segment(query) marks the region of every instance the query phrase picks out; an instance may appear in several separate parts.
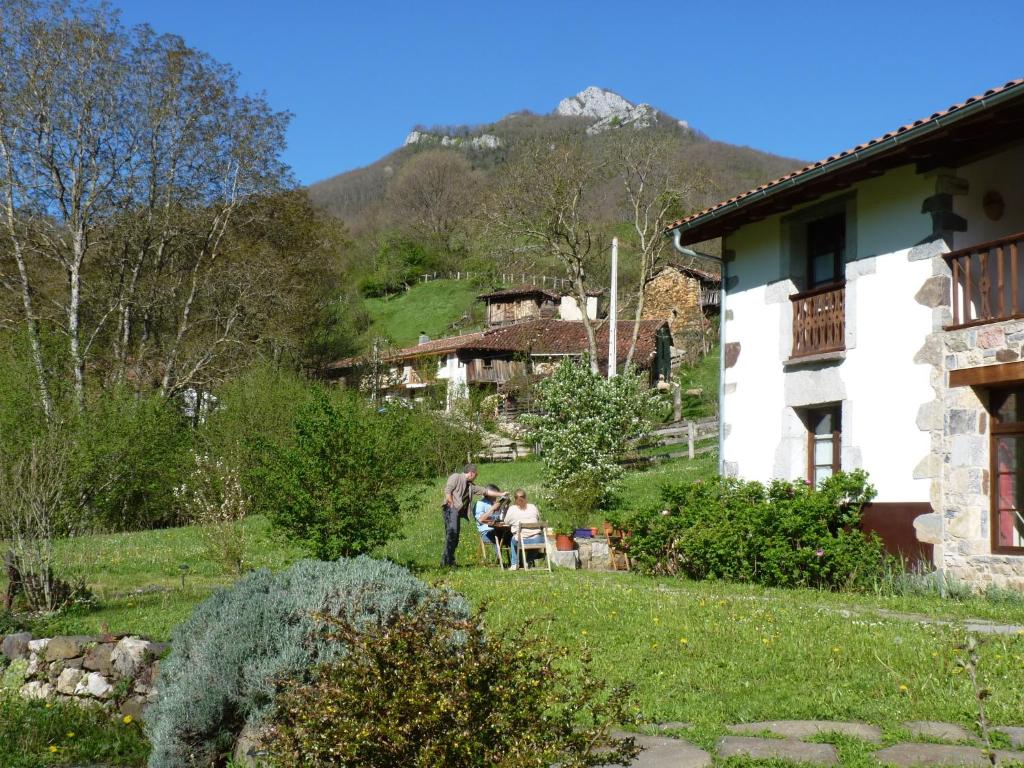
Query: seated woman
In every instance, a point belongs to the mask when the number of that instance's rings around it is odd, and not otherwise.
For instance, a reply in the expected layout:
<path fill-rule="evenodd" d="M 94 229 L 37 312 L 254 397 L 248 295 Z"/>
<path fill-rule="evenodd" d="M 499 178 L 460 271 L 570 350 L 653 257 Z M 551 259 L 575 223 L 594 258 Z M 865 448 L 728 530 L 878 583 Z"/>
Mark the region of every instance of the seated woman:
<path fill-rule="evenodd" d="M 518 534 L 521 523 L 536 523 L 540 522 L 539 512 L 536 506 L 528 502 L 526 493 L 524 489 L 520 488 L 515 490 L 513 497 L 513 504 L 510 505 L 504 521 L 511 526 L 512 540 L 510 549 L 511 553 L 511 569 L 515 571 L 518 567 Z M 524 544 L 542 543 L 544 539 L 542 531 L 523 539 Z"/>

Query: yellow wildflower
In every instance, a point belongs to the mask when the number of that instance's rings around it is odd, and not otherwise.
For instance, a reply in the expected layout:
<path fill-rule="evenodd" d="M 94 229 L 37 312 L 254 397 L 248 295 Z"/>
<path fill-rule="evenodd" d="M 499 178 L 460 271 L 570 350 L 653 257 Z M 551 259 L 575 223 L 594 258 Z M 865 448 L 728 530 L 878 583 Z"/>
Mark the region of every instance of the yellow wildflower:
<path fill-rule="evenodd" d="M 133 721 L 133 717 L 130 715 L 125 715 L 122 719 L 122 722 L 126 725 L 130 725 Z"/>

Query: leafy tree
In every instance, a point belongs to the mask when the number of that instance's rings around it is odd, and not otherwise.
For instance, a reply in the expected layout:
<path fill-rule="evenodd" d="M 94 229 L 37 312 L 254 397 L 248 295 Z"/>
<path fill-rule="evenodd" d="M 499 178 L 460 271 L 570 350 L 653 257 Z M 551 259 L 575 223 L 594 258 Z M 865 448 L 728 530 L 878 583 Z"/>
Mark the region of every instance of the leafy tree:
<path fill-rule="evenodd" d="M 650 430 L 656 401 L 640 375 L 630 370 L 609 380 L 595 373 L 585 361 L 565 360 L 552 375 L 537 386 L 539 414 L 523 417 L 530 428 L 530 440 L 540 444 L 545 481 L 566 501 L 586 498 L 596 506 L 606 499 L 614 482 L 624 473 L 619 461 L 631 439 L 642 436 Z"/>

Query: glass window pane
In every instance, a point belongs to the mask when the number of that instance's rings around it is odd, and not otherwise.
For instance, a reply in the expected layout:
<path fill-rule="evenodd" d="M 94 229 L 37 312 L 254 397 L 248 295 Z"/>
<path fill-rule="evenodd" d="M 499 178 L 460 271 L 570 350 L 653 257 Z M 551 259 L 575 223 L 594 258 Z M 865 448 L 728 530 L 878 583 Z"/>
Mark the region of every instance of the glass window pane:
<path fill-rule="evenodd" d="M 814 459 L 814 465 L 827 465 L 831 467 L 833 463 L 834 446 L 831 438 L 825 439 L 816 438 L 815 442 Z"/>
<path fill-rule="evenodd" d="M 815 467 L 814 476 L 814 484 L 817 486 L 822 481 L 832 476 L 832 470 L 831 466 L 826 466 L 824 467 Z"/>
<path fill-rule="evenodd" d="M 836 277 L 835 272 L 835 254 L 831 252 L 815 255 L 812 262 L 812 285 L 818 285 L 834 281 Z"/>
<path fill-rule="evenodd" d="M 1024 514 L 1021 510 L 1014 509 L 1012 510 L 1001 510 L 997 517 L 997 537 L 999 546 L 1010 547 L 1024 547 L 1024 520 L 1019 516 Z"/>
<path fill-rule="evenodd" d="M 817 412 L 812 414 L 813 426 L 813 431 L 816 436 L 830 436 L 834 430 L 833 423 L 833 411 L 825 411 L 823 412 Z"/>
<path fill-rule="evenodd" d="M 1008 392 L 999 392 L 994 395 L 996 410 L 996 416 L 999 422 L 1004 423 L 1024 421 L 1024 415 L 1021 411 L 1022 395 L 1020 389 Z"/>

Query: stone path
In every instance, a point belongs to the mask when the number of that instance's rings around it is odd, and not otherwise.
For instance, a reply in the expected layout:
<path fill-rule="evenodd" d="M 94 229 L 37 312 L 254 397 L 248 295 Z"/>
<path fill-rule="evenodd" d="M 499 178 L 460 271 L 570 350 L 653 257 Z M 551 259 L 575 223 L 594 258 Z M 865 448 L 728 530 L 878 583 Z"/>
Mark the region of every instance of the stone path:
<path fill-rule="evenodd" d="M 799 720 L 783 720 L 739 724 L 727 727 L 731 735 L 719 739 L 715 745 L 715 756 L 721 759 L 742 755 L 757 760 L 779 759 L 820 766 L 840 765 L 839 753 L 833 745 L 808 740 L 824 734 L 840 734 L 878 745 L 882 742 L 882 730 L 876 726 L 854 722 Z M 873 754 L 879 765 L 901 768 L 933 768 L 963 766 L 983 768 L 993 765 L 981 747 L 981 740 L 976 734 L 956 724 L 927 721 L 914 721 L 901 724 L 913 740 L 878 749 Z M 630 768 L 708 768 L 714 761 L 712 754 L 682 739 L 660 736 L 617 733 L 616 736 L 632 736 L 643 750 Z M 993 727 L 1007 737 L 1014 749 L 1024 749 L 1024 727 Z M 996 766 L 1014 762 L 1024 763 L 1024 751 L 995 750 Z M 688 723 L 672 722 L 655 726 L 662 732 L 686 730 Z"/>

